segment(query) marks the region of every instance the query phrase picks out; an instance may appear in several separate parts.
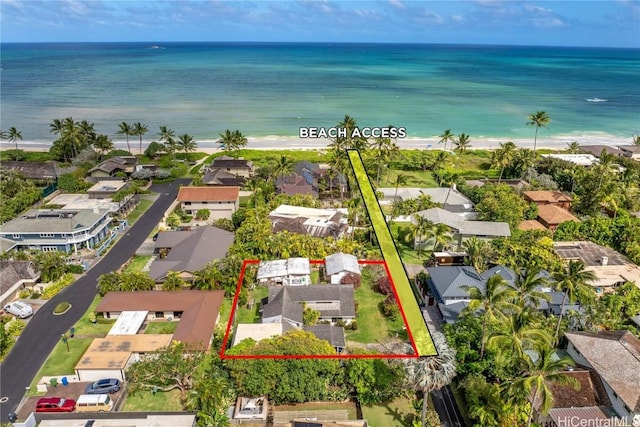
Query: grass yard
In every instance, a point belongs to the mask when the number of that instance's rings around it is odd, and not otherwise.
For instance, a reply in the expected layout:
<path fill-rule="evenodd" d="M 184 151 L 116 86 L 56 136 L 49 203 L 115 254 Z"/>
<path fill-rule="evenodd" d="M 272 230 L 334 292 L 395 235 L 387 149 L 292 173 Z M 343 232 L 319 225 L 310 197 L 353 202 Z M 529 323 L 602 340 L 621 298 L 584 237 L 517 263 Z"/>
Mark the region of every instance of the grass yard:
<path fill-rule="evenodd" d="M 408 398 L 398 398 L 392 401 L 370 406 L 362 405 L 363 418 L 367 420 L 369 426 L 374 427 L 411 427 L 411 421 L 415 413 L 412 403 Z"/>
<path fill-rule="evenodd" d="M 248 292 L 248 301 L 254 300 L 252 308 L 245 306 L 238 307 L 236 314 L 236 323 L 260 323 L 260 316 L 259 311 L 260 301 L 268 295 L 268 288 L 264 286 L 257 286 Z"/>
<path fill-rule="evenodd" d="M 158 392 L 154 395 L 149 391 L 140 391 L 134 394 L 128 394 L 124 403 L 120 411 L 129 412 L 178 412 L 183 410 L 182 404 L 180 402 L 180 394 L 179 390 L 172 390 L 168 392 Z"/>
<path fill-rule="evenodd" d="M 78 362 L 93 340 L 93 338 L 68 338 L 69 349 L 67 352 L 67 346 L 60 339 L 47 359 L 31 382 L 27 395 L 33 396 L 38 394 L 36 387 L 41 377 L 46 376 L 71 375 L 75 375 L 75 367 Z"/>
<path fill-rule="evenodd" d="M 83 336 L 92 338 L 95 337 L 105 337 L 115 322 L 115 319 L 106 319 L 101 317 L 97 317 L 97 323 L 91 323 L 88 317 L 90 312 L 94 312 L 101 299 L 100 295 L 96 295 L 92 303 L 85 313 L 74 326 L 75 330 L 75 336 L 81 337 Z"/>
<path fill-rule="evenodd" d="M 174 334 L 179 322 L 175 321 L 170 322 L 168 321 L 155 321 L 153 322 L 149 322 L 144 330 L 144 334 Z"/>
<path fill-rule="evenodd" d="M 150 208 L 154 201 L 142 198 L 136 207 L 127 217 L 128 222 L 130 226 L 134 224 L 144 212 Z"/>
<path fill-rule="evenodd" d="M 262 166 L 271 163 L 275 163 L 280 156 L 284 155 L 292 159 L 296 162 L 306 160 L 312 162 L 327 163 L 330 157 L 325 150 L 319 150 L 315 149 L 307 150 L 265 150 L 243 149 L 234 154 L 237 158 L 241 157 L 254 162 L 258 166 Z M 224 153 L 217 153 L 209 156 L 205 163 L 211 163 L 214 158 L 224 155 Z"/>
<path fill-rule="evenodd" d="M 276 412 L 285 411 L 317 411 L 328 410 L 326 411 L 335 410 L 347 410 L 349 420 L 358 420 L 356 406 L 354 402 L 307 402 L 309 403 L 304 403 L 292 405 L 280 405 L 272 407 Z"/>
<path fill-rule="evenodd" d="M 401 186 L 403 187 L 421 187 L 426 188 L 435 187 L 439 187 L 432 175 L 430 171 L 415 171 L 391 170 L 380 180 L 380 187 L 395 187 L 396 178 L 399 174 L 406 177 L 406 183 Z M 402 192 L 402 188 L 399 188 L 398 192 Z"/>
<path fill-rule="evenodd" d="M 153 256 L 134 256 L 131 262 L 126 268 L 124 272 L 128 273 L 137 272 L 141 272 L 143 268 L 152 257 Z"/>

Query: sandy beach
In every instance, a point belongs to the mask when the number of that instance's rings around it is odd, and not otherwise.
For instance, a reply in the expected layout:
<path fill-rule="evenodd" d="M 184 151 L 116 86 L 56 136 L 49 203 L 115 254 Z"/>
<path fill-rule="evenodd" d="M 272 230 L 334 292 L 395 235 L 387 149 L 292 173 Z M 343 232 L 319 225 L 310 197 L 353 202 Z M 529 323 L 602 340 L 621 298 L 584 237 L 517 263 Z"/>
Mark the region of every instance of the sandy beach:
<path fill-rule="evenodd" d="M 332 142 L 325 138 L 306 139 L 288 136 L 268 136 L 266 137 L 248 137 L 247 149 L 270 150 L 315 150 L 324 149 Z M 565 150 L 568 144 L 576 140 L 581 145 L 597 144 L 610 146 L 625 145 L 631 144 L 631 136 L 627 138 L 617 137 L 602 133 L 604 134 L 571 135 L 550 137 L 546 138 L 539 137 L 537 141 L 537 149 Z M 412 138 L 398 139 L 396 142 L 400 149 L 442 149 L 442 144 L 438 144 L 439 137 L 430 138 Z M 472 138 L 470 149 L 497 149 L 499 144 L 511 140 L 507 138 Z M 18 141 L 18 148 L 27 151 L 48 151 L 53 141 Z M 218 145 L 215 140 L 197 140 L 198 152 L 213 153 L 218 152 Z M 534 142 L 533 138 L 510 139 L 519 147 L 532 148 Z M 2 140 L 0 144 L 0 150 L 14 149 L 14 144 Z M 119 149 L 126 149 L 127 145 L 125 140 L 114 140 L 114 146 Z M 138 141 L 129 141 L 134 155 L 138 153 Z M 143 150 L 152 140 L 143 140 Z"/>

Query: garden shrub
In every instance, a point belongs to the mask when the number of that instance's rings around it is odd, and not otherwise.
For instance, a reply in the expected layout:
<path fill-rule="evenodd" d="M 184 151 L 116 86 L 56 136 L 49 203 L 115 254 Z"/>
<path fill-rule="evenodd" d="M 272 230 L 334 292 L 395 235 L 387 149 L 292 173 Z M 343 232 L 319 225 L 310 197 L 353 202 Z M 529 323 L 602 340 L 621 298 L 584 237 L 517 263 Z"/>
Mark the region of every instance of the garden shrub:
<path fill-rule="evenodd" d="M 67 273 L 43 291 L 41 298 L 44 299 L 49 299 L 51 298 L 63 289 L 75 281 L 73 274 Z"/>
<path fill-rule="evenodd" d="M 61 314 L 67 311 L 71 306 L 72 305 L 68 302 L 61 302 L 56 306 L 54 310 L 54 314 Z"/>

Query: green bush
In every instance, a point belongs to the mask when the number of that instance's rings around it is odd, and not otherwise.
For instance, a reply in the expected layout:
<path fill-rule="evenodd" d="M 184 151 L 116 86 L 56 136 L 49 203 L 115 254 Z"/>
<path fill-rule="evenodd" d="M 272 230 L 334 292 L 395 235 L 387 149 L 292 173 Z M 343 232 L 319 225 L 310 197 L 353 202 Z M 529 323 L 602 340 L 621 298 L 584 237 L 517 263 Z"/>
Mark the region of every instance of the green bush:
<path fill-rule="evenodd" d="M 67 302 L 62 302 L 57 305 L 54 310 L 54 314 L 61 314 L 67 311 L 71 306 L 71 304 Z"/>
<path fill-rule="evenodd" d="M 92 323 L 96 323 L 97 321 L 97 317 L 95 313 L 96 312 L 90 312 L 88 316 L 88 320 Z"/>
<path fill-rule="evenodd" d="M 20 299 L 25 299 L 30 297 L 31 295 L 31 291 L 27 289 L 23 289 L 25 290 L 21 290 L 18 295 Z"/>
<path fill-rule="evenodd" d="M 84 272 L 84 268 L 82 265 L 78 264 L 68 264 L 66 269 L 68 273 L 78 274 L 82 274 Z"/>
<path fill-rule="evenodd" d="M 16 337 L 17 337 L 24 328 L 26 325 L 25 321 L 16 318 L 12 321 L 7 324 L 6 332 L 11 336 Z"/>
<path fill-rule="evenodd" d="M 51 298 L 63 289 L 69 285 L 74 282 L 74 278 L 72 274 L 66 273 L 65 275 L 44 290 L 41 297 L 43 299 L 49 299 Z"/>

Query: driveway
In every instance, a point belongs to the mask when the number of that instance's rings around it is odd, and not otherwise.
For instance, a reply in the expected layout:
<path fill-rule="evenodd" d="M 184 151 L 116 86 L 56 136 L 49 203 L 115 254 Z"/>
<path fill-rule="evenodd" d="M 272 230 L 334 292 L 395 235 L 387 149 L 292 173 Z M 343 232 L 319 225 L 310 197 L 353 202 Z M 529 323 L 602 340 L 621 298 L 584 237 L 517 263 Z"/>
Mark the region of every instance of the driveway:
<path fill-rule="evenodd" d="M 62 335 L 81 318 L 88 308 L 97 292 L 96 287 L 98 276 L 116 270 L 131 257 L 157 224 L 176 197 L 180 185 L 188 185 L 191 179 L 180 179 L 170 183 L 154 185 L 149 189 L 159 194 L 158 199 L 119 240 L 104 257 L 95 264 L 85 275 L 53 297 L 47 304 L 39 309 L 25 328 L 13 348 L 0 367 L 0 379 L 2 403 L 0 403 L 0 422 L 6 420 L 7 414 L 16 409 L 35 375 Z M 51 311 L 59 302 L 68 301 L 73 307 L 63 316 L 54 316 Z"/>

